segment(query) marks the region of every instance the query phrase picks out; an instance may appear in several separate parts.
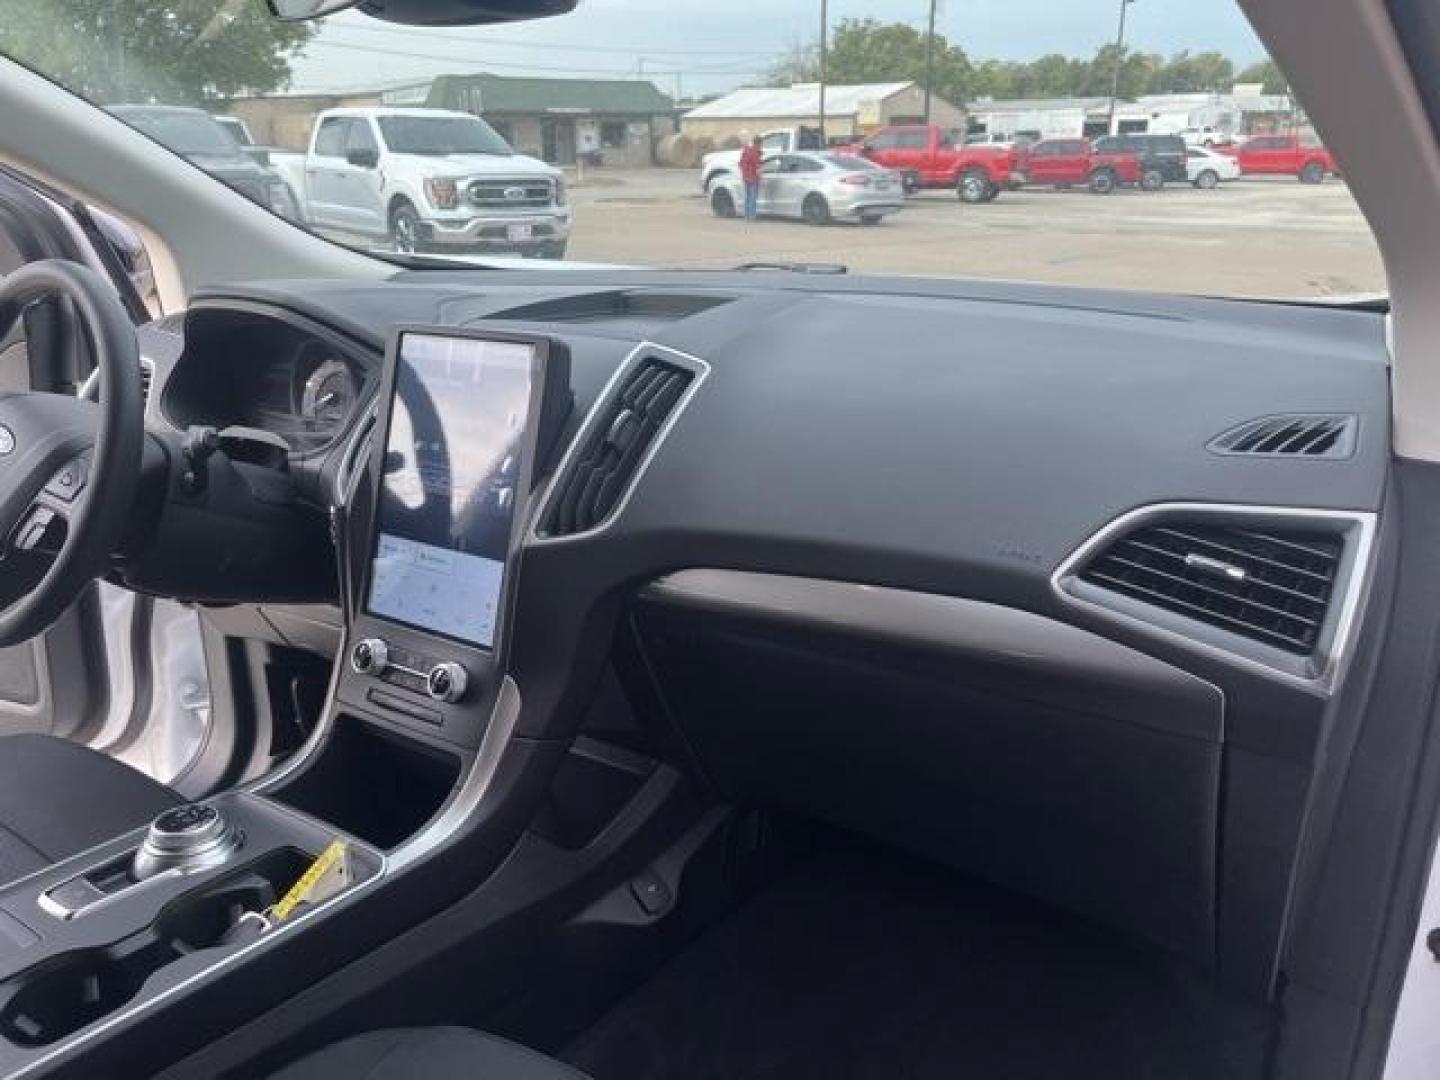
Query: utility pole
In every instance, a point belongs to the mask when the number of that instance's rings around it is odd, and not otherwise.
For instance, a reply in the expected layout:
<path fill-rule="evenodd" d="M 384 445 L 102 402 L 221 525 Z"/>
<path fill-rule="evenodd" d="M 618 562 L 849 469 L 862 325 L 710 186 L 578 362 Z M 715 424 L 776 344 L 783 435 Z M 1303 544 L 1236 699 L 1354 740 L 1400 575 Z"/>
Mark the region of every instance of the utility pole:
<path fill-rule="evenodd" d="M 826 94 L 828 19 L 828 0 L 820 0 L 819 74 L 818 125 L 822 150 L 828 147 L 828 140 L 826 136 Z"/>
<path fill-rule="evenodd" d="M 1107 126 L 1107 134 L 1115 135 L 1115 117 L 1123 55 L 1127 8 L 1135 0 L 1120 0 L 1119 25 L 1117 34 Z"/>
<path fill-rule="evenodd" d="M 931 107 L 932 89 L 934 77 L 934 47 L 937 0 L 930 0 L 926 42 L 925 65 L 925 80 L 923 114 L 923 121 L 925 125 L 929 125 L 931 120 Z"/>

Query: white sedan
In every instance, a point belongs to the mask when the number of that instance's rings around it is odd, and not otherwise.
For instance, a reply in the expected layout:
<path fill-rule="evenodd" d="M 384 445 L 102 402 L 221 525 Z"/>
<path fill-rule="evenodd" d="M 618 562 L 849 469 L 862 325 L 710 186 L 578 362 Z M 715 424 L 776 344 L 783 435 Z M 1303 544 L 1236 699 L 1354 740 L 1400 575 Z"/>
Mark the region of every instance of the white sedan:
<path fill-rule="evenodd" d="M 1241 174 L 1239 163 L 1235 158 L 1203 147 L 1191 146 L 1187 148 L 1187 176 L 1195 187 L 1208 190 L 1217 187 L 1220 182 L 1237 179 Z"/>
<path fill-rule="evenodd" d="M 901 175 L 857 156 L 824 152 L 793 152 L 768 156 L 763 159 L 757 209 L 761 216 L 797 217 L 813 225 L 825 225 L 837 220 L 857 221 L 863 225 L 876 225 L 885 216 L 901 210 L 906 195 Z M 727 173 L 711 181 L 710 206 L 716 217 L 735 218 L 741 213 L 745 191 L 737 174 Z"/>

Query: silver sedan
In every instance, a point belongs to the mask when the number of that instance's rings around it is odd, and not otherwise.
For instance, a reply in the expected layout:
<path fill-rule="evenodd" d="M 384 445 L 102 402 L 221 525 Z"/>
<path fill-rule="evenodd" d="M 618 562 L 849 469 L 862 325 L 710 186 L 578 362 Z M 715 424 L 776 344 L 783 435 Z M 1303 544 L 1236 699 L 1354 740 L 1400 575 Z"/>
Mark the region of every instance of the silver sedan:
<path fill-rule="evenodd" d="M 904 202 L 904 185 L 900 175 L 856 156 L 817 152 L 776 154 L 763 159 L 757 206 L 759 215 L 800 218 L 813 225 L 823 225 L 835 220 L 853 220 L 865 225 L 875 225 L 886 215 L 900 210 Z M 711 210 L 719 217 L 734 218 L 743 212 L 744 187 L 738 176 L 729 173 L 713 182 L 709 194 Z"/>

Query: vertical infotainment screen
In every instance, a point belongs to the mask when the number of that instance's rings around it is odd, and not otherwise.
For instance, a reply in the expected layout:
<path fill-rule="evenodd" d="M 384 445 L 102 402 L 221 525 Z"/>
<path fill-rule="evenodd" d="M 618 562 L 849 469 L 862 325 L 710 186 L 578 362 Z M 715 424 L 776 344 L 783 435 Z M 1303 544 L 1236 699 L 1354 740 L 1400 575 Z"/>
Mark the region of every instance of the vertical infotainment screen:
<path fill-rule="evenodd" d="M 529 417 L 536 346 L 529 343 L 406 332 L 399 338 L 388 432 L 376 516 L 376 533 L 367 606 L 370 613 L 488 649 L 494 648 Z"/>

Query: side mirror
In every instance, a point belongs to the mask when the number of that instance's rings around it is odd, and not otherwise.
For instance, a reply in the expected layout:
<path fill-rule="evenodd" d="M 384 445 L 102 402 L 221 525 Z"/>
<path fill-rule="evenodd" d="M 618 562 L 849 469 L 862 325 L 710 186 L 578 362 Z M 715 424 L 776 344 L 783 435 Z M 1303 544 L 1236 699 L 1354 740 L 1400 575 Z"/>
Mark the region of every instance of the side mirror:
<path fill-rule="evenodd" d="M 378 149 L 361 147 L 347 150 L 346 159 L 350 165 L 368 169 L 375 168 L 378 163 L 379 157 Z"/>

